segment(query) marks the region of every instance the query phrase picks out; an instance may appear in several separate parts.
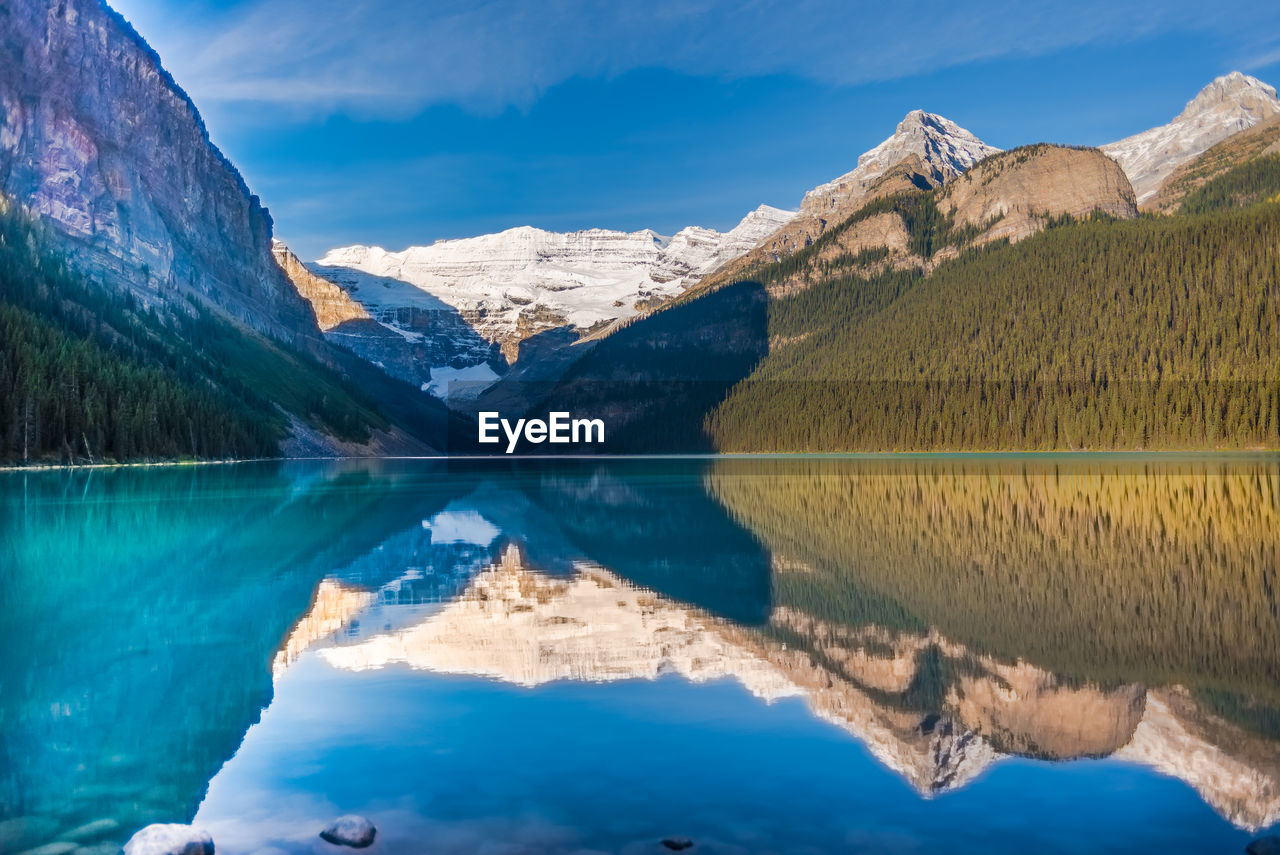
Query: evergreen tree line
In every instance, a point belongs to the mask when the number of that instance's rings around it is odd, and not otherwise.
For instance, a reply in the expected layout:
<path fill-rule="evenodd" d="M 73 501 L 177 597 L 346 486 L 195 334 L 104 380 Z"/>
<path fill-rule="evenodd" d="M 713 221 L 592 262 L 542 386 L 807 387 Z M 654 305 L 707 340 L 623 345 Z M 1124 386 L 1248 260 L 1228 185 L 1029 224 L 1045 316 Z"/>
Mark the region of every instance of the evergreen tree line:
<path fill-rule="evenodd" d="M 1184 198 L 1179 207 L 1179 214 L 1198 214 L 1235 207 L 1240 207 L 1267 200 L 1280 202 L 1280 153 L 1255 158 L 1228 170 L 1218 177 L 1193 191 Z"/>
<path fill-rule="evenodd" d="M 280 346 L 195 306 L 162 316 L 130 296 L 90 283 L 43 249 L 50 245 L 46 227 L 13 204 L 0 207 L 0 462 L 93 462 L 147 459 L 260 457 L 275 454 L 288 426 L 280 405 L 344 437 L 367 438 L 370 425 L 383 426 L 385 421 L 336 375 L 308 356 L 284 351 Z"/>
<path fill-rule="evenodd" d="M 770 353 L 706 420 L 717 447 L 729 451 L 843 451 L 850 450 L 1236 448 L 1280 446 L 1280 205 L 1262 204 L 1189 216 L 1055 222 L 1047 231 L 1014 245 L 1004 243 L 965 253 L 926 276 L 919 271 L 889 271 L 870 277 L 839 271 L 796 294 L 771 301 L 769 312 Z M 1231 173 L 1201 189 L 1204 198 L 1239 199 Z M 787 275 L 795 258 L 758 272 L 763 281 Z M 946 235 L 922 210 L 926 231 Z M 872 204 L 898 207 L 901 199 Z"/>

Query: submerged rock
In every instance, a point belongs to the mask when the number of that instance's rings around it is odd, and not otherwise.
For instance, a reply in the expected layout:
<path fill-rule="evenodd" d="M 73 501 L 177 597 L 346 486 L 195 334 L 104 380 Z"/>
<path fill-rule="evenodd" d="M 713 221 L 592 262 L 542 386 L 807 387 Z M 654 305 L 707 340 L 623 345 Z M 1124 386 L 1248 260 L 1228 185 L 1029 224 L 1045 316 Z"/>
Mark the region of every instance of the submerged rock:
<path fill-rule="evenodd" d="M 58 830 L 59 822 L 45 817 L 25 816 L 0 821 L 0 852 L 20 852 L 35 846 L 54 837 Z"/>
<path fill-rule="evenodd" d="M 331 844 L 340 845 L 356 848 L 365 848 L 372 844 L 377 830 L 367 818 L 355 815 L 346 815 L 335 820 L 320 833 L 320 837 Z"/>
<path fill-rule="evenodd" d="M 694 847 L 693 841 L 687 838 L 678 837 L 676 838 L 668 838 L 661 841 L 662 845 L 668 849 L 675 851 L 680 851 Z"/>
<path fill-rule="evenodd" d="M 1245 850 L 1248 855 L 1280 855 L 1280 835 L 1267 835 L 1253 841 L 1247 846 Z"/>
<path fill-rule="evenodd" d="M 70 855 L 120 855 L 121 849 L 119 844 L 108 843 L 104 842 L 81 847 L 74 850 Z"/>
<path fill-rule="evenodd" d="M 19 855 L 66 855 L 77 848 L 76 844 L 68 842 L 53 842 L 16 854 Z"/>
<path fill-rule="evenodd" d="M 124 855 L 214 855 L 214 844 L 210 835 L 204 830 L 181 824 L 153 824 L 145 827 L 132 836 L 123 848 Z"/>
<path fill-rule="evenodd" d="M 120 825 L 116 820 L 109 818 L 104 818 L 87 823 L 62 833 L 59 837 L 62 840 L 83 842 L 99 838 L 117 829 Z"/>

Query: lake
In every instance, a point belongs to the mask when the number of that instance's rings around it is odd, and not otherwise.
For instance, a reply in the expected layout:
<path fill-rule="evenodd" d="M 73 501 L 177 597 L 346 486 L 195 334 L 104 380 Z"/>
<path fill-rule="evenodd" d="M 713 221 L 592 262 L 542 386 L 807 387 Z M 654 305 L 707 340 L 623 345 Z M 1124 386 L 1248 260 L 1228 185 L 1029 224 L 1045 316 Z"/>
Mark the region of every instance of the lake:
<path fill-rule="evenodd" d="M 364 814 L 379 828 L 371 853 L 664 853 L 663 839 L 689 838 L 695 853 L 1238 852 L 1280 821 L 1280 460 L 1273 456 L 1103 457 L 718 458 L 673 460 L 345 461 L 0 473 L 0 851 L 107 855 L 147 822 L 192 822 L 211 831 L 219 853 L 340 853 L 316 835 L 336 815 Z"/>

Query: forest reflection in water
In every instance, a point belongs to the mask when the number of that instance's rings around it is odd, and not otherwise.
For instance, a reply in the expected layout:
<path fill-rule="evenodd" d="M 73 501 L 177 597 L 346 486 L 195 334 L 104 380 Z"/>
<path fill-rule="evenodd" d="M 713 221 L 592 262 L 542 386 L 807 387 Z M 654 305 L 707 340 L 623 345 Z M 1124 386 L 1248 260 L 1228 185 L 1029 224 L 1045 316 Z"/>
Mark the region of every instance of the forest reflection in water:
<path fill-rule="evenodd" d="M 850 648 L 865 656 L 873 647 L 850 640 L 848 627 L 874 626 L 891 647 L 912 638 L 920 650 L 912 683 L 877 687 L 887 698 L 921 711 L 948 712 L 999 750 L 1047 758 L 1106 755 L 1119 750 L 1191 781 L 1220 812 L 1247 828 L 1270 825 L 1280 819 L 1280 472 L 1274 460 L 968 459 L 871 461 L 762 460 L 717 462 L 707 473 L 708 490 L 769 549 L 775 570 L 772 632 L 815 650 L 828 665 L 867 685 L 843 664 Z M 984 669 L 993 680 L 974 679 Z"/>
<path fill-rule="evenodd" d="M 339 675 L 416 674 L 419 687 L 387 708 L 414 711 L 394 728 L 421 727 L 450 674 L 526 688 L 504 701 L 521 709 L 536 696 L 563 697 L 567 685 L 733 684 L 765 702 L 795 702 L 848 737 L 921 795 L 965 792 L 1013 757 L 1042 762 L 1109 757 L 1183 781 L 1223 819 L 1217 831 L 1183 812 L 1205 838 L 1256 831 L 1280 822 L 1280 463 L 1274 458 L 927 458 L 525 462 L 513 465 L 356 462 L 27 480 L 2 486 L 6 662 L 1 668 L 0 823 L 34 814 L 59 816 L 63 827 L 114 811 L 122 834 L 145 821 L 197 819 L 218 828 L 220 852 L 288 845 L 247 816 L 257 806 L 288 802 L 301 784 L 274 771 L 299 766 L 378 788 L 369 768 L 327 762 L 362 730 L 389 726 L 371 706 L 318 715 L 301 687 L 311 680 L 332 698 L 352 691 Z M 621 776 L 618 786 L 644 789 L 608 752 L 546 758 L 540 786 L 505 794 L 545 813 L 569 809 L 556 789 L 582 777 Z M 979 838 L 987 822 L 1032 846 L 1050 834 L 1028 813 L 1013 832 L 1006 805 L 969 825 Z M 701 785 L 724 789 L 725 811 L 751 816 L 746 782 L 727 764 Z M 418 793 L 423 818 L 453 798 L 415 773 L 395 785 Z M 451 756 L 482 758 L 488 735 L 448 728 Z M 325 723 L 335 729 L 285 753 L 282 734 Z M 625 849 L 604 825 L 574 830 L 582 844 Z M 1116 781 L 1116 801 L 1158 798 L 1153 784 Z M 807 845 L 855 832 L 815 815 Z M 415 771 L 441 762 L 442 755 L 401 749 L 397 760 Z M 788 828 L 800 806 L 782 803 L 758 823 Z M 561 717 L 588 719 L 594 705 L 573 694 Z M 296 823 L 300 842 L 315 836 L 311 816 Z M 457 804 L 454 827 L 482 807 Z M 585 792 L 577 824 L 594 824 Z M 1051 792 L 1048 773 L 1022 789 Z M 316 771 L 315 796 L 337 785 Z M 763 752 L 778 739 L 760 734 L 753 744 Z M 457 705 L 497 703 L 464 695 Z"/>

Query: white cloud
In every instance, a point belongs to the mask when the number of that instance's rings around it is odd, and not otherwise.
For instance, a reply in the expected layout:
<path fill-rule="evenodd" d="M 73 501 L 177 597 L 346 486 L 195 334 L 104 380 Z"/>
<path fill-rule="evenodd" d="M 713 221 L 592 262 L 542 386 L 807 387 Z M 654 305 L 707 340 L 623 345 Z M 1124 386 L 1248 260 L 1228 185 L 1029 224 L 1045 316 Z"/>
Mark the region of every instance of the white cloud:
<path fill-rule="evenodd" d="M 529 105 L 549 87 L 576 75 L 612 75 L 643 66 L 733 78 L 781 72 L 839 86 L 892 79 L 1004 56 L 1032 56 L 1090 43 L 1121 43 L 1165 32 L 1206 31 L 1239 44 L 1243 55 L 1264 53 L 1268 45 L 1252 41 L 1280 30 L 1280 7 L 1270 0 L 1225 11 L 1222 4 L 1125 2 L 1118 0 L 1083 0 L 1070 6 L 995 0 L 988 2 L 832 2 L 828 0 L 616 0 L 606 3 L 571 0 L 466 2 L 401 0 L 263 0 L 219 8 L 146 0 L 120 0 L 115 4 L 156 48 L 177 79 L 202 106 L 254 105 L 318 115 L 340 113 L 384 117 L 411 114 L 432 103 L 457 103 L 479 113 Z"/>

